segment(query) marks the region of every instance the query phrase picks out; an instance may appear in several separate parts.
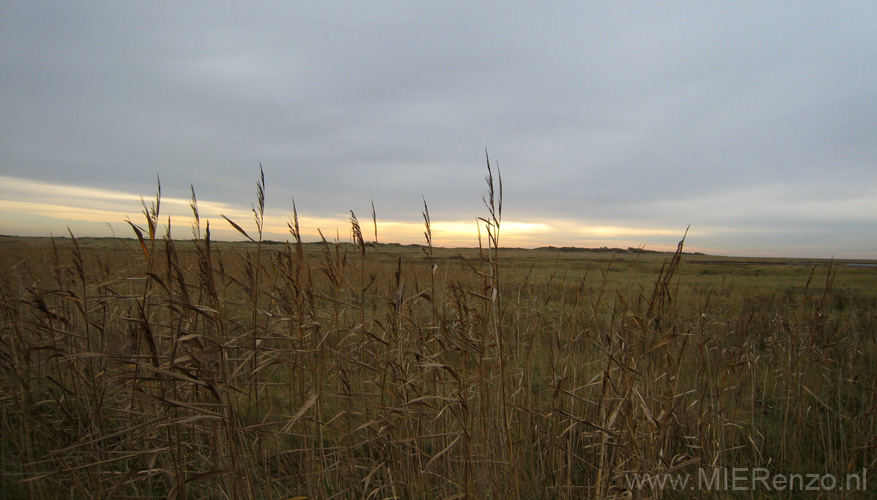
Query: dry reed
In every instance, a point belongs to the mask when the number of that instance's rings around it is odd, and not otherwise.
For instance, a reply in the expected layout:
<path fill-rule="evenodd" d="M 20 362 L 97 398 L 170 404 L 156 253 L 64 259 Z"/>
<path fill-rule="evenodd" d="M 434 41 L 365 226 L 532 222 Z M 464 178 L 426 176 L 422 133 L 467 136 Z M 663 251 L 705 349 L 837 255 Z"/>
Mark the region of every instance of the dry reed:
<path fill-rule="evenodd" d="M 874 466 L 876 389 L 874 299 L 837 301 L 832 267 L 815 269 L 803 291 L 786 297 L 731 296 L 720 287 L 706 291 L 680 285 L 683 241 L 648 286 L 634 279 L 609 283 L 615 262 L 557 276 L 550 260 L 524 263 L 500 251 L 503 182 L 488 158 L 486 216 L 479 219 L 486 246 L 457 256 L 433 247 L 430 213 L 424 199 L 425 244 L 420 254 L 377 243 L 377 220 L 373 203 L 374 242 L 367 242 L 352 210 L 350 240 L 303 244 L 295 204 L 289 224 L 291 242 L 272 246 L 263 241 L 265 174 L 257 183 L 253 238 L 243 225 L 225 219 L 251 243 L 234 245 L 212 242 L 209 221 L 203 228 L 192 188 L 193 241 L 174 241 L 169 226 L 161 238 L 160 190 L 144 210 L 145 228 L 129 220 L 138 247 L 86 248 L 75 238 L 7 250 L 2 259 L 2 386 L 1 493 L 7 498 L 559 498 L 644 498 L 656 495 L 699 498 L 704 492 L 635 490 L 627 480 L 632 474 L 681 473 L 726 467 L 774 467 L 794 473 L 818 469 L 838 474 Z"/>

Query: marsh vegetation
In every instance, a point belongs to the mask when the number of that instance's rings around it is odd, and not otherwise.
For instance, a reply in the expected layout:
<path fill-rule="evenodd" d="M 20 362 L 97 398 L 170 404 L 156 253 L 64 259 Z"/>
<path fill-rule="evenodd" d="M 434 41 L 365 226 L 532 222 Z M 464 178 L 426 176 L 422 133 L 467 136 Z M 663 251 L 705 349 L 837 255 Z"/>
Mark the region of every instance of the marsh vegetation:
<path fill-rule="evenodd" d="M 624 476 L 633 473 L 693 473 L 700 468 L 765 467 L 788 473 L 844 473 L 872 469 L 877 453 L 877 269 L 845 266 L 843 262 L 733 259 L 676 253 L 502 249 L 501 193 L 489 176 L 480 249 L 433 248 L 428 209 L 424 206 L 425 244 L 417 247 L 375 243 L 352 213 L 349 239 L 304 243 L 294 213 L 290 214 L 290 242 L 269 244 L 260 237 L 265 183 L 260 180 L 253 221 L 234 221 L 246 243 L 215 243 L 193 197 L 193 233 L 180 240 L 162 225 L 159 197 L 144 210 L 144 223 L 133 224 L 136 240 L 2 238 L 0 350 L 0 495 L 9 498 L 411 498 L 641 498 L 655 492 L 627 491 Z M 663 497 L 734 496 L 735 492 L 664 491 Z M 802 492 L 798 496 L 843 494 Z"/>

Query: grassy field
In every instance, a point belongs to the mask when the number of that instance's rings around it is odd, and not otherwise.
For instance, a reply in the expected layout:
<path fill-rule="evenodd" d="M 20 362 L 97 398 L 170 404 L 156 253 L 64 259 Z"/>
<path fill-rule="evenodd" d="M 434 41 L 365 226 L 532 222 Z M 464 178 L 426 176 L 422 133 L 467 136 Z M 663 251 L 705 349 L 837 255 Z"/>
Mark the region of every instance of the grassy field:
<path fill-rule="evenodd" d="M 348 242 L 301 243 L 293 217 L 289 243 L 260 242 L 258 205 L 255 222 L 235 221 L 253 242 L 218 243 L 195 217 L 197 240 L 177 241 L 161 231 L 158 203 L 146 211 L 140 239 L 0 238 L 1 335 L 0 496 L 7 498 L 411 498 L 863 498 L 874 493 L 842 490 L 847 474 L 873 473 L 877 447 L 877 268 L 845 262 L 745 259 L 621 250 L 505 249 L 500 244 L 501 213 L 490 195 L 483 249 L 430 248 L 428 214 L 423 247 L 367 243 L 354 216 Z M 769 491 L 760 485 L 737 492 L 713 482 L 710 492 L 691 488 L 699 479 L 720 477 L 734 468 L 762 468 L 783 475 L 831 474 L 838 479 L 833 491 Z M 691 479 L 686 488 L 638 489 L 632 481 L 646 474 L 674 474 Z"/>

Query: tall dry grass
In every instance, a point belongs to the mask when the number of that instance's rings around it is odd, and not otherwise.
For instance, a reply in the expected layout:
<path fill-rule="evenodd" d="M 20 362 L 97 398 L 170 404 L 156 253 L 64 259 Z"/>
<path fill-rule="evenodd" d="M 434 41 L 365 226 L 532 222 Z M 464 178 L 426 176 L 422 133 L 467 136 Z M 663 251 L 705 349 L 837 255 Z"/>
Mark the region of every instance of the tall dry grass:
<path fill-rule="evenodd" d="M 501 248 L 502 178 L 489 161 L 480 250 L 454 256 L 433 247 L 429 210 L 424 200 L 425 244 L 417 254 L 367 240 L 352 211 L 350 240 L 304 244 L 294 203 L 287 244 L 266 244 L 262 237 L 266 187 L 262 174 L 250 223 L 228 220 L 250 243 L 233 245 L 213 243 L 192 189 L 193 239 L 179 242 L 162 225 L 160 190 L 143 212 L 144 227 L 130 220 L 136 242 L 88 248 L 74 237 L 9 249 L 3 254 L 2 293 L 0 493 L 7 498 L 562 498 L 733 497 L 733 492 L 631 490 L 625 478 L 634 473 L 676 472 L 695 476 L 698 469 L 765 466 L 780 472 L 841 474 L 874 467 L 876 390 L 874 300 L 837 299 L 832 268 L 816 268 L 801 292 L 782 297 L 731 296 L 721 288 L 689 288 L 680 280 L 683 241 L 650 281 L 611 282 L 612 263 L 582 273 L 549 274 L 552 262 L 515 260 Z"/>

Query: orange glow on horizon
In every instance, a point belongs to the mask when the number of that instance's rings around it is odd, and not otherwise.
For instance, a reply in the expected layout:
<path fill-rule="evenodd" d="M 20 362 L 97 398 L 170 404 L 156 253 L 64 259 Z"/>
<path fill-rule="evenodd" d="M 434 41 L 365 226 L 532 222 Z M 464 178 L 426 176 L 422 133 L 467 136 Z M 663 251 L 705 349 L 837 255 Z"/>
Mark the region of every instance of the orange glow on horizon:
<path fill-rule="evenodd" d="M 33 235 L 66 234 L 68 226 L 76 236 L 112 236 L 108 223 L 116 236 L 133 237 L 126 219 L 145 227 L 141 197 L 137 195 L 94 188 L 73 187 L 0 176 L 3 186 L 0 190 L 0 233 Z M 650 228 L 583 224 L 577 221 L 552 219 L 550 223 L 514 220 L 502 221 L 499 235 L 500 247 L 579 246 L 615 246 L 619 247 L 640 246 L 643 238 L 666 239 L 670 237 L 681 237 L 682 232 L 676 229 Z M 202 236 L 209 220 L 212 237 L 219 240 L 241 240 L 245 238 L 223 219 L 224 215 L 235 221 L 253 238 L 257 237 L 252 210 L 215 201 L 198 199 Z M 482 246 L 487 246 L 487 230 L 474 216 L 470 221 L 432 219 L 431 224 L 432 242 L 435 247 L 475 247 L 479 245 L 479 223 Z M 351 224 L 347 215 L 322 216 L 301 211 L 298 222 L 304 241 L 319 241 L 321 231 L 327 240 L 351 241 Z M 191 238 L 194 219 L 188 199 L 161 197 L 160 234 L 164 234 L 170 216 L 173 237 L 184 239 Z M 424 222 L 377 220 L 377 241 L 407 244 L 426 244 Z M 269 208 L 265 215 L 262 239 L 284 241 L 293 239 L 287 225 L 291 220 L 291 214 Z M 374 223 L 370 220 L 359 220 L 365 241 L 374 240 Z M 147 206 L 151 205 L 150 198 L 143 197 Z"/>

